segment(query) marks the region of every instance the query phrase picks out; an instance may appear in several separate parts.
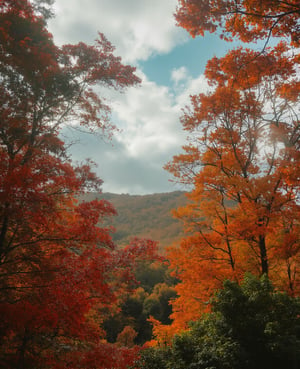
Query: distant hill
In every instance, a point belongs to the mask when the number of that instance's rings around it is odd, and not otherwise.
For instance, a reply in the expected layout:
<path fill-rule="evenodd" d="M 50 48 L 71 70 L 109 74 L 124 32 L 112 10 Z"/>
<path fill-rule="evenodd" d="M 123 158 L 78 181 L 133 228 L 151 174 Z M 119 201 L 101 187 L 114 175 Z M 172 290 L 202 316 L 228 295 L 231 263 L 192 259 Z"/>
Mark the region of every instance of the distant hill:
<path fill-rule="evenodd" d="M 112 221 L 112 225 L 116 228 L 116 232 L 113 236 L 114 241 L 120 245 L 124 245 L 128 243 L 132 237 L 136 236 L 142 238 L 150 238 L 159 242 L 161 248 L 168 246 L 174 242 L 179 240 L 183 235 L 183 230 L 182 223 L 171 215 L 171 210 L 183 205 L 188 202 L 183 192 L 179 191 L 175 192 L 145 195 L 111 194 L 113 193 L 92 194 L 92 193 L 85 195 L 85 200 L 91 200 L 97 198 L 102 198 L 111 202 L 117 210 L 118 214 Z"/>

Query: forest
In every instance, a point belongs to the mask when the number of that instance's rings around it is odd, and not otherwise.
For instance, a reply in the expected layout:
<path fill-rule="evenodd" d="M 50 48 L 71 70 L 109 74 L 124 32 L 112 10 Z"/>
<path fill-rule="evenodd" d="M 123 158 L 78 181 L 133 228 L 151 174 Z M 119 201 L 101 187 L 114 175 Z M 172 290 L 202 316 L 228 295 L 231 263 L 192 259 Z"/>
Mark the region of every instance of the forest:
<path fill-rule="evenodd" d="M 178 0 L 175 18 L 178 26 L 187 31 L 191 37 L 206 37 L 207 33 L 216 34 L 228 43 L 238 39 L 242 46 L 230 48 L 224 56 L 211 58 L 204 69 L 210 90 L 190 96 L 190 106 L 182 107 L 181 124 L 190 139 L 165 167 L 176 182 L 186 185 L 190 190 L 184 194 L 156 194 L 141 201 L 134 196 L 135 205 L 142 211 L 129 217 L 125 194 L 118 204 L 112 194 L 101 194 L 102 180 L 96 175 L 91 161 L 76 164 L 71 159 L 61 133 L 65 127 L 84 129 L 100 137 L 111 137 L 118 129 L 111 120 L 111 107 L 98 89 L 124 91 L 142 84 L 136 68 L 123 62 L 106 36 L 100 32 L 94 45 L 84 43 L 57 45 L 47 25 L 54 13 L 53 0 L 0 0 L 0 316 L 0 369 L 298 369 L 300 365 L 300 180 L 299 65 L 300 29 L 299 25 L 300 5 L 298 0 Z M 255 50 L 248 45 L 261 41 L 261 49 Z M 143 221 L 150 218 L 152 228 L 148 229 Z M 152 206 L 158 217 L 147 211 Z"/>
<path fill-rule="evenodd" d="M 159 250 L 162 254 L 166 248 L 174 243 L 179 241 L 184 234 L 183 228 L 179 219 L 172 217 L 171 212 L 176 208 L 185 205 L 188 201 L 183 191 L 175 191 L 167 193 L 160 193 L 145 195 L 114 194 L 105 192 L 100 194 L 94 193 L 86 193 L 82 198 L 86 200 L 98 198 L 107 200 L 114 206 L 117 211 L 117 215 L 110 219 L 107 224 L 113 226 L 115 230 L 111 237 L 119 246 L 124 246 L 129 243 L 132 237 L 145 238 L 158 242 Z"/>

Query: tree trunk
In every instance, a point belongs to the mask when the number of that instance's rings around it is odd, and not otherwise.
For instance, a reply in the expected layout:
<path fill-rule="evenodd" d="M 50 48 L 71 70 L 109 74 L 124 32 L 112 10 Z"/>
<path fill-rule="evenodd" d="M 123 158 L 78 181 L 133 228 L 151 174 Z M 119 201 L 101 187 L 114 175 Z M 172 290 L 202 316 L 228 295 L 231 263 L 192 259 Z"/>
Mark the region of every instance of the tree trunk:
<path fill-rule="evenodd" d="M 259 244 L 260 254 L 261 270 L 261 274 L 264 275 L 268 275 L 269 268 L 268 263 L 267 253 L 265 241 L 265 236 L 259 236 Z"/>

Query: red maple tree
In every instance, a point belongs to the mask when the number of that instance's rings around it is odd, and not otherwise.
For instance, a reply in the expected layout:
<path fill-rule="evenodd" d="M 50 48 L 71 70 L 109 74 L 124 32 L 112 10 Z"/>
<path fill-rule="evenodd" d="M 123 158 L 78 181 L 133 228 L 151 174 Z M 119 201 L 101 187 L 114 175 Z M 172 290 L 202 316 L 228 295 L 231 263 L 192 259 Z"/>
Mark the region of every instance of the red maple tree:
<path fill-rule="evenodd" d="M 116 214 L 111 204 L 103 200 L 87 202 L 78 201 L 79 195 L 87 191 L 100 191 L 101 182 L 92 171 L 89 163 L 75 167 L 68 158 L 64 144 L 59 135 L 61 128 L 68 123 L 77 122 L 93 132 L 110 135 L 115 128 L 109 121 L 109 109 L 92 88 L 98 84 L 119 90 L 140 83 L 132 67 L 122 64 L 121 59 L 113 54 L 114 49 L 101 33 L 94 46 L 84 44 L 56 46 L 46 27 L 45 19 L 41 12 L 50 1 L 39 1 L 34 8 L 27 0 L 0 0 L 0 101 L 0 305 L 1 318 L 0 329 L 0 366 L 7 368 L 102 368 L 106 367 L 123 368 L 133 360 L 137 348 L 116 347 L 107 343 L 100 327 L 106 311 L 116 303 L 124 290 L 130 288 L 131 268 L 137 258 L 153 257 L 156 245 L 150 241 L 135 240 L 126 249 L 118 250 L 111 240 L 111 229 L 103 224 L 104 219 Z"/>
<path fill-rule="evenodd" d="M 179 6 L 176 13 L 176 18 L 180 26 L 185 27 L 192 36 L 203 35 L 205 31 L 214 32 L 221 30 L 221 38 L 229 40 L 236 36 L 244 42 L 249 42 L 263 39 L 267 41 L 272 37 L 289 37 L 292 45 L 299 47 L 300 36 L 298 22 L 300 7 L 298 0 L 289 0 L 285 1 L 279 0 L 266 0 L 262 1 L 250 0 L 179 0 Z"/>

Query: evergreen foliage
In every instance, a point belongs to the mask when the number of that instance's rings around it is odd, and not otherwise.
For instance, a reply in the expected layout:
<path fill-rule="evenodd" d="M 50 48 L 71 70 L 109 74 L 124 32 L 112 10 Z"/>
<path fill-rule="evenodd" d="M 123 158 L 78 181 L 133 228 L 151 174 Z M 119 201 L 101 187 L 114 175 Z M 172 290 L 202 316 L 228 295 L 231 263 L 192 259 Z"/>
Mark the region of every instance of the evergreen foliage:
<path fill-rule="evenodd" d="M 167 369 L 283 369 L 289 368 L 294 369 L 299 368 L 300 360 L 300 299 L 288 296 L 287 294 L 275 291 L 269 279 L 265 276 L 260 279 L 248 274 L 241 285 L 229 280 L 224 282 L 224 288 L 218 291 L 212 301 L 212 312 L 205 315 L 198 321 L 191 323 L 190 329 L 175 336 L 171 346 L 152 347 L 145 350 L 142 354 L 139 368 L 146 369 L 154 368 Z"/>

